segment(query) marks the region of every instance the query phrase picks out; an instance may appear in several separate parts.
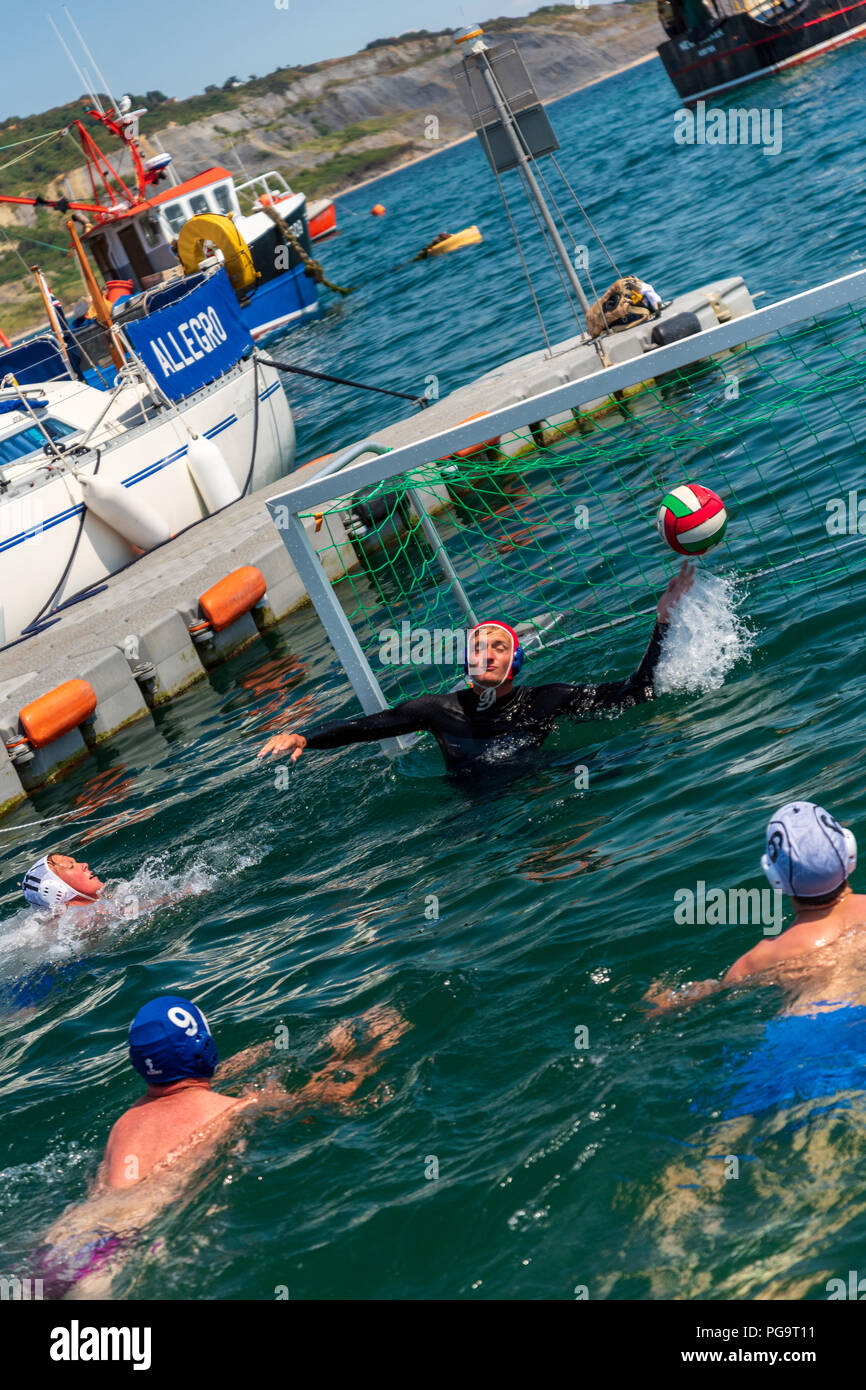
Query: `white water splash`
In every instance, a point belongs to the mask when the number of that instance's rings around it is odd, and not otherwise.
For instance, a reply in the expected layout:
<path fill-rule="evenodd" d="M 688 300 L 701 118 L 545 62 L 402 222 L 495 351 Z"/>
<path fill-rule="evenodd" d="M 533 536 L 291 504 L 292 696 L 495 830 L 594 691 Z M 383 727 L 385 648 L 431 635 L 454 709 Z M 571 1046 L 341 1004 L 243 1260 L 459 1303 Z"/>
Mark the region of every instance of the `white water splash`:
<path fill-rule="evenodd" d="M 98 940 L 102 948 L 107 937 L 129 933 L 150 920 L 155 911 L 169 911 L 188 899 L 205 893 L 262 859 L 270 847 L 263 842 L 245 853 L 227 841 L 212 843 L 179 868 L 172 866 L 169 855 L 148 856 L 129 878 L 106 878 L 102 895 L 95 904 L 70 905 L 58 911 L 23 905 L 0 925 L 0 979 L 8 979 L 38 964 L 60 962 L 80 955 Z"/>
<path fill-rule="evenodd" d="M 744 598 L 740 582 L 733 576 L 698 573 L 690 591 L 682 598 L 673 611 L 654 681 L 657 695 L 674 691 L 705 692 L 720 688 L 737 660 L 749 660 L 755 636 L 737 611 Z"/>

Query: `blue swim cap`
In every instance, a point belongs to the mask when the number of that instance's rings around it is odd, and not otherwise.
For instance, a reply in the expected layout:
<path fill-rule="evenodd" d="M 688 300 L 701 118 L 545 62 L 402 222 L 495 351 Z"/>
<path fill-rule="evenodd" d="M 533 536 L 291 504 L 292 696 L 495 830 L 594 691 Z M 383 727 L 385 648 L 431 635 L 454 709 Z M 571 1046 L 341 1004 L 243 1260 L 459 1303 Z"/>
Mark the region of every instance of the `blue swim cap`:
<path fill-rule="evenodd" d="M 166 995 L 152 1000 L 141 1008 L 129 1027 L 129 1059 L 134 1068 L 149 1084 L 164 1085 L 188 1078 L 212 1076 L 219 1060 L 217 1050 L 204 1015 L 194 1003 L 180 996 Z"/>

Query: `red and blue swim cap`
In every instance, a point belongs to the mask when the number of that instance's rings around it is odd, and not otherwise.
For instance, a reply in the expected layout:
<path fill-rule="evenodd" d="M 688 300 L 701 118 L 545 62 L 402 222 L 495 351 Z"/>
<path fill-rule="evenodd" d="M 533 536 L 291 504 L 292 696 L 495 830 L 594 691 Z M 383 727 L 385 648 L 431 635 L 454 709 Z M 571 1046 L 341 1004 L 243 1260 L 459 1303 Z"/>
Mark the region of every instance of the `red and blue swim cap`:
<path fill-rule="evenodd" d="M 505 631 L 511 639 L 512 658 L 508 672 L 502 681 L 511 679 L 518 674 L 525 660 L 525 651 L 521 644 L 517 633 L 509 624 L 499 619 L 489 619 L 475 625 L 469 632 L 467 638 L 467 659 L 465 665 L 468 674 L 470 670 L 473 638 L 479 630 L 488 627 L 497 627 Z"/>
<path fill-rule="evenodd" d="M 183 1079 L 212 1076 L 219 1060 L 217 1049 L 202 1011 L 192 1002 L 180 996 L 167 995 L 153 999 L 141 1008 L 131 1023 L 129 1031 L 129 1056 L 132 1066 L 151 1085 L 166 1085 Z"/>

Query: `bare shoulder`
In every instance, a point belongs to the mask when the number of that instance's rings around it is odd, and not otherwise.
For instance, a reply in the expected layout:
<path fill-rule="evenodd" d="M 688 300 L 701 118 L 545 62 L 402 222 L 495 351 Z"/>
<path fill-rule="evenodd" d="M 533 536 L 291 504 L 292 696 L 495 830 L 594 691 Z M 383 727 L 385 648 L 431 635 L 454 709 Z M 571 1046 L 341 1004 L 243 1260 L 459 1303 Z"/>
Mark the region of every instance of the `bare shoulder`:
<path fill-rule="evenodd" d="M 762 940 L 734 962 L 723 978 L 722 984 L 731 984 L 768 969 L 807 950 L 808 946 L 801 942 L 792 940 L 787 932 L 776 938 Z"/>
<path fill-rule="evenodd" d="M 852 894 L 848 900 L 846 917 L 852 928 L 856 927 L 862 929 L 866 928 L 866 894 Z"/>
<path fill-rule="evenodd" d="M 118 1117 L 112 1126 L 108 1138 L 108 1146 L 121 1139 L 127 1134 L 136 1130 L 142 1122 L 142 1110 L 146 1107 L 147 1097 L 142 1097 Z"/>

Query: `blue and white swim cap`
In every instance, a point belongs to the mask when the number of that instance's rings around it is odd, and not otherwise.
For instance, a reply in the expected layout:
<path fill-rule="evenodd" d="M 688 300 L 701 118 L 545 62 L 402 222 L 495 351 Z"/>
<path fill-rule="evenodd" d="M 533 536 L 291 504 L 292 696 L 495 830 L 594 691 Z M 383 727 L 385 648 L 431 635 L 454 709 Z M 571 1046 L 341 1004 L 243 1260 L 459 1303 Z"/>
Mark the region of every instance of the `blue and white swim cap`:
<path fill-rule="evenodd" d="M 149 1084 L 164 1085 L 188 1078 L 212 1076 L 219 1060 L 216 1047 L 203 1013 L 194 1003 L 180 996 L 167 995 L 153 999 L 141 1008 L 129 1027 L 129 1056 L 132 1066 Z"/>
<path fill-rule="evenodd" d="M 67 884 L 53 871 L 48 863 L 48 856 L 43 856 L 26 872 L 21 886 L 26 900 L 31 906 L 57 908 L 76 898 L 87 898 L 91 897 Z"/>
<path fill-rule="evenodd" d="M 784 805 L 771 819 L 766 830 L 766 853 L 762 858 L 761 865 L 772 887 L 793 897 L 807 898 L 824 896 L 839 888 L 854 870 L 857 862 L 857 844 L 853 833 L 840 825 L 824 808 L 808 801 L 797 801 Z"/>

